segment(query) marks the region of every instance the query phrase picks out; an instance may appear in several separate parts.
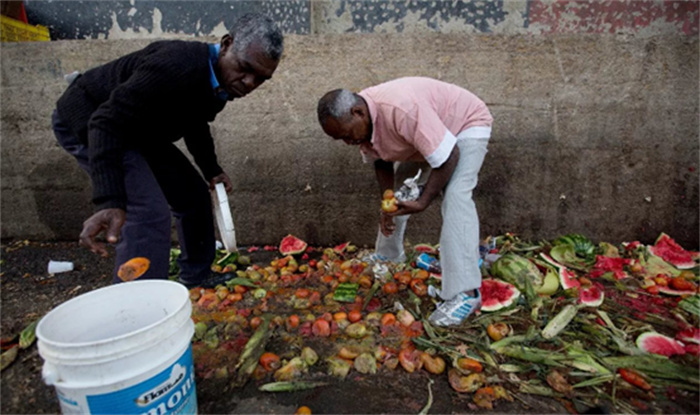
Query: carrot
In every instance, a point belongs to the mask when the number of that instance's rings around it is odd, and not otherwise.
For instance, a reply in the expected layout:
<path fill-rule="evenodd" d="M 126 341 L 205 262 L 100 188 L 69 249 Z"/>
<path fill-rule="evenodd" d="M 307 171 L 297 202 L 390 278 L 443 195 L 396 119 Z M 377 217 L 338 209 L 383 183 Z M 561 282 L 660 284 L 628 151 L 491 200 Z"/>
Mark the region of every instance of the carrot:
<path fill-rule="evenodd" d="M 646 381 L 640 373 L 632 369 L 623 368 L 619 368 L 618 372 L 624 380 L 633 385 L 637 387 L 646 391 L 651 390 L 652 386 Z"/>

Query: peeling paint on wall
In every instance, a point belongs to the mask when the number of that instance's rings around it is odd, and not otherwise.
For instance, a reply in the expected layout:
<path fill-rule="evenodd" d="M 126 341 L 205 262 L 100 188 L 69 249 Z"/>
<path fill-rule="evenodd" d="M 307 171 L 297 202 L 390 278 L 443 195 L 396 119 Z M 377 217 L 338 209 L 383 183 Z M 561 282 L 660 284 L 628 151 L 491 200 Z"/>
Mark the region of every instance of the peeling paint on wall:
<path fill-rule="evenodd" d="M 41 24 L 49 27 L 53 39 L 150 38 L 189 35 L 194 36 L 221 36 L 227 32 L 237 18 L 248 12 L 260 12 L 271 16 L 280 26 L 285 33 L 305 34 L 309 33 L 310 21 L 309 0 L 263 0 L 171 1 L 41 1 L 25 0 L 25 6 L 29 20 L 35 24 Z"/>
<path fill-rule="evenodd" d="M 663 34 L 697 35 L 700 15 L 698 1 L 691 0 L 258 0 L 150 1 L 146 0 L 114 1 L 59 1 L 25 0 L 28 17 L 32 23 L 49 27 L 53 39 L 87 39 L 154 38 L 192 36 L 223 36 L 240 15 L 254 11 L 268 14 L 279 23 L 283 31 L 288 34 L 363 33 L 404 33 L 421 32 L 519 34 L 591 33 L 632 34 L 640 36 Z"/>
<path fill-rule="evenodd" d="M 634 34 L 647 31 L 651 34 L 668 33 L 681 33 L 687 35 L 698 35 L 699 5 L 696 0 L 677 0 L 673 1 L 651 0 L 625 0 L 599 1 L 577 0 L 531 0 L 528 11 L 532 30 L 544 33 L 591 33 Z"/>
<path fill-rule="evenodd" d="M 342 27 L 345 22 L 352 22 L 350 27 L 341 29 L 345 32 L 378 33 L 414 31 L 453 32 L 480 32 L 487 33 L 492 32 L 492 28 L 505 20 L 507 13 L 504 9 L 504 1 L 430 1 L 422 0 L 400 1 L 372 0 L 337 0 L 325 2 L 325 19 L 318 25 L 322 27 L 319 32 L 332 32 L 336 27 L 335 22 L 339 21 Z"/>

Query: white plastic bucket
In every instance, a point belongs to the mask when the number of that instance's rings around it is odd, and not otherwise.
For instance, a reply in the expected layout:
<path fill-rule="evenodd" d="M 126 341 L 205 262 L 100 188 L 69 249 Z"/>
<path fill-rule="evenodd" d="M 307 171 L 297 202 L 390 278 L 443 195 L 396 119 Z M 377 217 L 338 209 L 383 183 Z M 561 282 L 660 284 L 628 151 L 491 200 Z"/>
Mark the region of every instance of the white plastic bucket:
<path fill-rule="evenodd" d="M 42 377 L 47 384 L 55 386 L 62 412 L 66 414 L 137 414 L 160 415 L 179 413 L 184 414 L 197 414 L 197 404 L 191 347 L 191 339 L 194 331 L 188 290 L 179 283 L 163 280 L 143 280 L 114 285 L 84 294 L 59 305 L 44 317 L 37 326 L 38 350 L 44 361 Z"/>

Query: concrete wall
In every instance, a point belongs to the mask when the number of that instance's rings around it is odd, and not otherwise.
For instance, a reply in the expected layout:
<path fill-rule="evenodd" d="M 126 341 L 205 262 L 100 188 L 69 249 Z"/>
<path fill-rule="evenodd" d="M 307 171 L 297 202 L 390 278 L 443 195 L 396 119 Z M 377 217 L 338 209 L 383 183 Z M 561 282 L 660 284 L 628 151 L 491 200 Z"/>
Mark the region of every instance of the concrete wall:
<path fill-rule="evenodd" d="M 602 35 L 571 35 L 525 36 L 419 33 L 401 34 L 288 35 L 286 54 L 274 78 L 249 97 L 229 104 L 212 125 L 221 162 L 234 181 L 233 213 L 240 245 L 275 243 L 289 232 L 317 245 L 351 240 L 362 245 L 374 243 L 379 197 L 371 166 L 363 165 L 356 149 L 328 140 L 316 123 L 315 101 L 328 90 L 342 86 L 355 90 L 408 74 L 429 76 L 462 85 L 485 99 L 495 117 L 494 133 L 475 197 L 481 215 L 482 235 L 514 232 L 530 238 L 550 238 L 566 232 L 581 232 L 596 240 L 618 241 L 638 239 L 649 242 L 663 230 L 688 247 L 698 247 L 698 36 L 664 35 L 645 37 Z M 2 45 L 1 114 L 2 238 L 75 239 L 83 221 L 91 212 L 89 179 L 69 156 L 57 146 L 50 130 L 50 113 L 64 86 L 62 74 L 91 67 L 146 45 L 150 39 L 46 42 Z M 438 203 L 409 223 L 409 241 L 437 242 L 440 224 Z"/>

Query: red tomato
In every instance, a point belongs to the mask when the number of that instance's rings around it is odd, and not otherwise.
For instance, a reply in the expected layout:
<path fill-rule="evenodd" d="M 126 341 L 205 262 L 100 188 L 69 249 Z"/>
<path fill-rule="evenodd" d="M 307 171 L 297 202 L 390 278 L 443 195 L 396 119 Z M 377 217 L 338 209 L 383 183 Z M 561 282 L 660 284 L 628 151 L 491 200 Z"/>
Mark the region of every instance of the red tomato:
<path fill-rule="evenodd" d="M 412 290 L 417 296 L 421 297 L 427 295 L 428 291 L 427 285 L 421 280 L 419 279 L 414 279 L 410 281 L 410 286 Z"/>
<path fill-rule="evenodd" d="M 298 288 L 295 292 L 295 296 L 299 298 L 305 298 L 309 297 L 310 293 L 310 290 L 305 288 Z"/>
<path fill-rule="evenodd" d="M 312 333 L 316 336 L 322 337 L 326 337 L 330 336 L 331 330 L 328 321 L 321 319 L 317 319 L 313 324 L 312 329 Z"/>
<path fill-rule="evenodd" d="M 262 322 L 262 320 L 260 317 L 256 316 L 252 318 L 251 317 L 250 323 L 249 321 L 250 326 L 253 330 L 257 329 Z"/>
<path fill-rule="evenodd" d="M 360 310 L 354 309 L 348 313 L 348 320 L 353 323 L 361 320 L 362 319 L 362 315 Z"/>
<path fill-rule="evenodd" d="M 260 365 L 267 371 L 277 370 L 281 365 L 281 362 L 279 356 L 273 353 L 269 352 L 264 352 L 261 356 L 259 360 Z"/>
<path fill-rule="evenodd" d="M 393 281 L 389 281 L 382 287 L 382 291 L 386 294 L 394 294 L 398 291 L 398 287 L 397 283 Z"/>
<path fill-rule="evenodd" d="M 300 321 L 299 317 L 295 314 L 293 314 L 288 317 L 286 321 L 287 329 L 289 330 L 294 329 L 298 327 L 300 323 Z"/>

